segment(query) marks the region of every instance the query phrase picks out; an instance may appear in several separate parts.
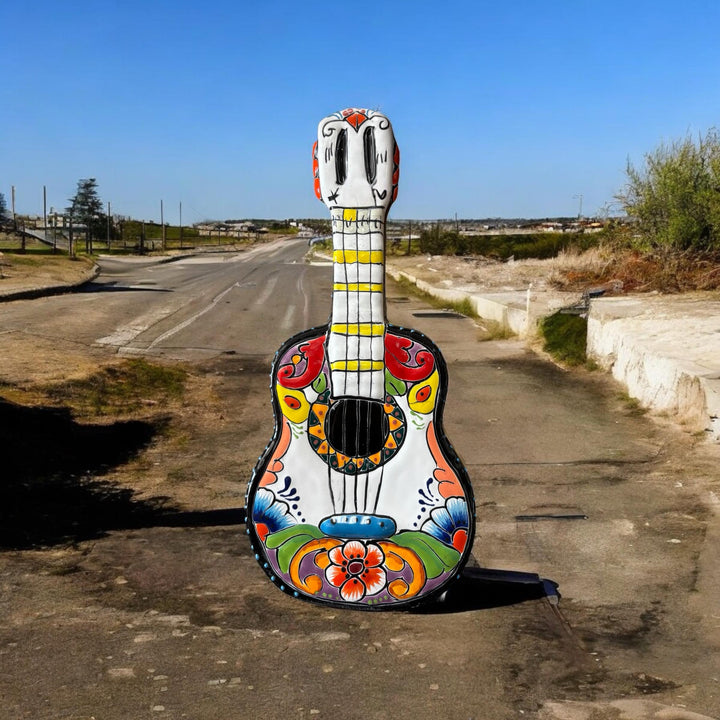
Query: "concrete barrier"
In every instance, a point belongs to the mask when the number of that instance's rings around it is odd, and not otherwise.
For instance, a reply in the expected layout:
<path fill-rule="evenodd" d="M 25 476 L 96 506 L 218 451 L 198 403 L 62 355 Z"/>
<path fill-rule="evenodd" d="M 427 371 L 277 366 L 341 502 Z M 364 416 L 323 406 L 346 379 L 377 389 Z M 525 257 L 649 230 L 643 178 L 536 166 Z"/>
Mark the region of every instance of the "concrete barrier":
<path fill-rule="evenodd" d="M 644 296 L 597 298 L 591 301 L 588 317 L 587 355 L 626 388 L 628 395 L 638 400 L 643 407 L 670 417 L 691 431 L 704 432 L 715 441 L 720 440 L 720 298 L 716 295 L 700 293 L 674 296 Z M 468 288 L 441 288 L 389 266 L 386 271 L 396 279 L 403 278 L 434 297 L 452 303 L 469 300 L 478 316 L 497 323 L 504 329 L 526 339 L 536 337 L 540 320 L 577 300 L 577 296 L 565 293 L 521 291 L 479 294 Z"/>
<path fill-rule="evenodd" d="M 714 440 L 720 440 L 720 299 L 695 294 L 678 296 L 648 296 L 628 298 L 600 298 L 592 301 L 588 318 L 587 352 L 589 357 L 626 387 L 628 394 L 652 411 L 666 414 L 692 431 L 704 431 Z"/>

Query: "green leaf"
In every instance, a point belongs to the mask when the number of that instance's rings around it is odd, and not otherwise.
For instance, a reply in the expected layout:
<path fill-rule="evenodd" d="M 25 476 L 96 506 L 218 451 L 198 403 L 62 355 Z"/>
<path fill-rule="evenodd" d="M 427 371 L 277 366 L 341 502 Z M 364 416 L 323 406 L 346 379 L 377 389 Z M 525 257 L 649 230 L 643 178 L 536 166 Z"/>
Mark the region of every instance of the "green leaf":
<path fill-rule="evenodd" d="M 291 538 L 281 545 L 278 551 L 277 556 L 278 564 L 282 572 L 287 573 L 291 562 L 294 555 L 301 547 L 315 539 L 308 534 L 303 534 Z"/>
<path fill-rule="evenodd" d="M 385 384 L 386 390 L 390 395 L 397 396 L 401 396 L 405 394 L 407 389 L 405 382 L 394 377 L 386 368 L 385 371 Z"/>
<path fill-rule="evenodd" d="M 284 529 L 271 534 L 267 536 L 264 543 L 266 547 L 273 549 L 278 547 L 292 538 L 300 535 L 307 536 L 311 539 L 317 539 L 325 536 L 316 526 L 305 524 L 299 524 Z"/>
<path fill-rule="evenodd" d="M 429 534 L 417 531 L 406 531 L 390 538 L 392 542 L 412 550 L 419 556 L 425 567 L 428 579 L 434 578 L 446 571 L 452 570 L 460 560 L 460 553 L 456 550 L 447 546 Z"/>
<path fill-rule="evenodd" d="M 312 384 L 313 389 L 320 394 L 326 389 L 327 385 L 327 380 L 325 374 L 321 373 L 315 380 Z"/>

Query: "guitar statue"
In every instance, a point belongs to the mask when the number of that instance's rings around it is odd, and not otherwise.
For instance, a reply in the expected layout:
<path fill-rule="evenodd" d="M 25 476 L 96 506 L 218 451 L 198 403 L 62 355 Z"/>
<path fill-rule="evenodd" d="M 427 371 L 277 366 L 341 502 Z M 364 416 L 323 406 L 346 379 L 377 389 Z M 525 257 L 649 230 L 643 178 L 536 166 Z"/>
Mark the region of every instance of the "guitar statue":
<path fill-rule="evenodd" d="M 385 318 L 384 273 L 385 225 L 389 207 L 398 195 L 399 152 L 389 120 L 379 112 L 351 108 L 322 119 L 313 151 L 315 193 L 330 209 L 333 235 L 333 294 L 329 325 L 306 331 L 288 340 L 276 354 L 270 382 L 276 423 L 274 437 L 259 460 L 247 489 L 247 528 L 255 556 L 275 584 L 293 596 L 338 606 L 367 609 L 409 606 L 437 595 L 459 574 L 472 548 L 475 514 L 471 487 L 465 470 L 441 429 L 447 374 L 445 363 L 437 347 L 419 332 L 388 324 Z"/>

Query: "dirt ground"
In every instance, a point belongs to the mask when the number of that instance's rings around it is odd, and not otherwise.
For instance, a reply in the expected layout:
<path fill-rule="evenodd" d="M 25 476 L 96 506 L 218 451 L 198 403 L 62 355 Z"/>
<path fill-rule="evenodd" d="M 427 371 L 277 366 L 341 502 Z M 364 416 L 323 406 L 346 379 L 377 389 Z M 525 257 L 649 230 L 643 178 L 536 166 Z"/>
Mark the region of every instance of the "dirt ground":
<path fill-rule="evenodd" d="M 59 285 L 74 285 L 86 279 L 93 267 L 93 262 L 85 258 L 71 259 L 64 255 L 22 255 L 0 252 L 0 297 L 3 293 L 26 289 L 42 288 Z"/>
<path fill-rule="evenodd" d="M 600 288 L 613 293 L 674 293 L 694 291 L 717 292 L 720 288 L 720 256 L 710 253 L 665 252 L 642 253 L 627 249 L 614 249 L 610 246 L 598 246 L 582 252 L 572 250 L 564 251 L 554 258 L 542 260 L 530 259 L 502 261 L 476 256 L 413 256 L 393 255 L 388 259 L 392 265 L 406 271 L 427 282 L 443 287 L 452 286 L 461 289 L 470 285 L 478 292 L 502 292 L 527 290 L 531 285 L 534 292 L 553 291 L 579 294 L 591 288 Z"/>
<path fill-rule="evenodd" d="M 471 574 L 442 612 L 373 614 L 340 612 L 300 603 L 270 587 L 238 531 L 242 487 L 269 432 L 266 364 L 247 358 L 227 358 L 191 367 L 184 398 L 116 418 L 71 417 L 56 408 L 19 406 L 14 423 L 45 439 L 42 457 L 32 458 L 31 445 L 4 449 L 5 464 L 15 456 L 41 473 L 53 467 L 40 491 L 11 497 L 23 516 L 23 527 L 4 527 L 0 560 L 0 663 L 4 668 L 0 690 L 7 719 L 80 720 L 152 717 L 226 720 L 231 717 L 384 719 L 447 718 L 485 720 L 524 716 L 555 720 L 607 720 L 664 718 L 701 720 L 683 709 L 720 707 L 707 674 L 717 672 L 695 640 L 695 617 L 704 614 L 711 634 L 713 620 L 704 605 L 683 611 L 686 594 L 713 598 L 715 572 L 693 568 L 693 555 L 703 546 L 708 510 L 697 502 L 697 487 L 716 487 L 713 456 L 691 455 L 697 443 L 687 434 L 648 427 L 649 447 L 663 437 L 667 443 L 654 459 L 600 464 L 579 485 L 572 465 L 546 467 L 540 482 L 522 467 L 473 466 L 469 469 L 483 491 L 478 500 L 480 533 L 494 544 L 480 543 L 484 567 L 505 567 L 529 552 L 533 566 L 563 575 L 561 603 L 538 596 L 537 587 L 499 583 L 474 587 Z M 583 526 L 530 523 L 513 532 L 502 520 L 519 498 L 536 512 L 572 512 L 593 506 L 593 522 Z M 541 362 L 531 359 L 494 363 L 496 372 L 532 372 L 526 392 L 531 392 Z M 607 521 L 616 516 L 605 491 L 624 487 L 632 520 Z M 620 433 L 633 409 L 615 398 L 588 412 L 611 412 Z M 548 365 L 545 379 L 562 395 L 578 385 L 577 379 Z M 16 403 L 41 390 L 28 376 L 14 391 Z M 580 531 L 596 538 L 573 562 L 562 556 L 582 545 Z M 491 430 L 496 406 L 508 402 L 485 391 Z M 666 567 L 655 551 L 659 542 L 678 554 Z M 361 688 L 353 704 L 329 688 Z M 587 378 L 578 384 L 597 384 L 601 398 L 606 378 Z M 39 366 L 32 378 L 43 382 L 50 374 Z M 593 566 L 602 557 L 606 565 L 589 573 L 582 560 Z M 471 365 L 455 368 L 456 374 L 473 372 Z M 683 488 L 673 478 L 690 475 Z M 577 598 L 601 597 L 595 604 Z"/>
<path fill-rule="evenodd" d="M 504 262 L 488 259 L 481 256 L 447 256 L 416 255 L 412 256 L 392 256 L 388 261 L 393 267 L 407 272 L 422 280 L 440 287 L 454 287 L 460 290 L 467 286 L 472 286 L 480 292 L 498 292 L 526 290 L 531 283 L 536 291 L 551 289 L 553 280 L 564 267 L 582 262 L 588 264 L 589 260 L 580 260 L 579 256 L 566 256 L 550 260 L 527 260 Z"/>
<path fill-rule="evenodd" d="M 17 474 L 18 486 L 0 502 L 24 521 L 2 529 L 0 563 L 0 648 L 2 717 L 77 720 L 138 718 L 325 717 L 370 720 L 437 717 L 482 720 L 537 716 L 548 720 L 699 719 L 688 710 L 720 708 L 717 661 L 705 653 L 718 642 L 715 615 L 707 607 L 720 589 L 720 578 L 706 545 L 716 543 L 710 509 L 697 498 L 720 493 L 716 454 L 665 421 L 644 421 L 653 457 L 624 458 L 590 467 L 588 479 L 578 482 L 573 464 L 552 463 L 536 472 L 526 466 L 477 465 L 470 470 L 484 488 L 478 512 L 485 531 L 497 544 L 483 549 L 486 567 L 507 567 L 508 558 L 529 556 L 538 567 L 560 569 L 573 547 L 589 565 L 604 558 L 604 567 L 591 573 L 581 563 L 565 578 L 562 603 L 537 595 L 537 588 L 496 584 L 494 592 L 466 593 L 477 605 L 448 604 L 442 612 L 403 614 L 344 613 L 296 602 L 271 588 L 238 532 L 243 485 L 270 433 L 266 362 L 253 358 L 230 357 L 189 366 L 185 394 L 118 416 L 74 415 L 53 400 L 47 386 L 90 375 L 99 364 L 120 365 L 123 361 L 107 350 L 13 333 L 0 374 L 5 466 Z M 588 390 L 593 407 L 577 407 L 577 416 L 602 416 L 621 435 L 638 408 L 608 389 L 609 379 L 580 371 L 568 373 L 530 356 L 488 363 L 486 373 L 514 373 L 526 383 L 518 392 L 539 393 L 538 385 L 554 388 L 557 396 Z M 496 264 L 473 259 L 412 257 L 404 259 L 410 273 L 502 290 L 547 282 L 558 266 L 547 260 Z M 525 503 L 536 512 L 568 512 L 593 505 L 596 515 L 588 526 L 505 523 L 505 513 L 515 503 Z M 515 439 L 497 424 L 507 398 L 487 384 L 481 416 L 496 456 Z M 618 519 L 607 498 L 614 487 L 625 489 L 630 520 Z M 658 545 L 678 554 L 669 567 L 657 552 Z M 469 362 L 455 367 L 456 375 L 478 373 Z M 592 549 L 578 540 L 581 531 L 596 538 Z M 644 595 L 633 594 L 641 567 Z M 600 596 L 596 603 L 572 599 Z"/>

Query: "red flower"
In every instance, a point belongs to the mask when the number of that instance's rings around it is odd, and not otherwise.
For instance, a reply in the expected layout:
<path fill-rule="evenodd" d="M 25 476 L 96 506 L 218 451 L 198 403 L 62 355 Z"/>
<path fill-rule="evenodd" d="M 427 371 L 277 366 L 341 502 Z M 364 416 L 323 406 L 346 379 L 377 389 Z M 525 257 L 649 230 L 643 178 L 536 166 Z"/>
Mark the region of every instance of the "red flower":
<path fill-rule="evenodd" d="M 340 595 L 344 600 L 352 602 L 359 601 L 366 595 L 373 595 L 381 591 L 386 586 L 386 572 L 380 567 L 385 559 L 383 551 L 376 545 L 371 543 L 364 545 L 361 541 L 353 540 L 330 550 L 328 557 L 331 561 L 325 571 L 327 580 L 334 586 L 340 589 Z"/>

